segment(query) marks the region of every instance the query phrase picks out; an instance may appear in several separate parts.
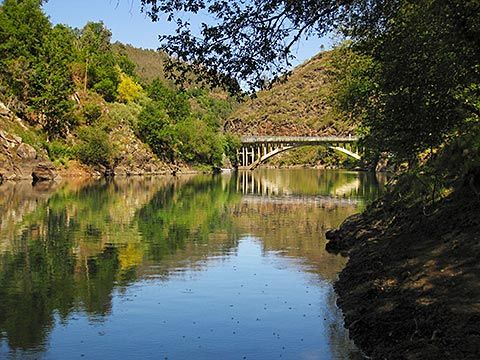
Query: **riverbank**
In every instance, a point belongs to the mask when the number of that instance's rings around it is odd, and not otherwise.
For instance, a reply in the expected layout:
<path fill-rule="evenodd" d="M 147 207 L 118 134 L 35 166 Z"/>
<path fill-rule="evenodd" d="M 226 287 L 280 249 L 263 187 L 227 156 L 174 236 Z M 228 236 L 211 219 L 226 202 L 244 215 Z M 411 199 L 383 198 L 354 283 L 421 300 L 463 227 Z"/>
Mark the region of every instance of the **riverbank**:
<path fill-rule="evenodd" d="M 115 161 L 108 167 L 101 164 L 91 165 L 83 164 L 77 160 L 52 161 L 44 143 L 45 141 L 32 126 L 17 116 L 0 101 L 0 182 L 11 180 L 18 181 L 25 180 L 40 181 L 45 180 L 49 181 L 61 178 L 96 178 L 108 175 L 123 176 L 141 176 L 204 173 L 208 167 L 196 168 L 182 162 L 171 163 L 163 161 L 156 156 L 147 145 L 143 144 L 130 127 L 121 127 L 112 132 L 110 140 L 117 144 Z"/>
<path fill-rule="evenodd" d="M 365 213 L 348 218 L 339 229 L 327 233 L 329 251 L 349 256 L 349 260 L 335 287 L 339 297 L 338 304 L 343 311 L 346 326 L 357 345 L 372 359 L 478 359 L 480 355 L 480 262 L 480 200 L 473 187 L 466 185 L 432 208 L 417 206 L 401 209 L 391 206 L 386 198 L 371 205 Z"/>

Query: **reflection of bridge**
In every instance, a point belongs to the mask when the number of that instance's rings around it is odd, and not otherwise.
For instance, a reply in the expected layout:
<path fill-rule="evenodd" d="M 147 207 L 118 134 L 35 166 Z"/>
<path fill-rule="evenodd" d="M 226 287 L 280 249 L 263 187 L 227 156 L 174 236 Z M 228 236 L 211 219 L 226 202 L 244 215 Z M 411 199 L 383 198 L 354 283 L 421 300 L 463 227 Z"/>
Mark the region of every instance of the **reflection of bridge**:
<path fill-rule="evenodd" d="M 295 148 L 303 146 L 321 145 L 342 153 L 357 160 L 361 159 L 357 145 L 358 141 L 358 137 L 298 137 L 282 136 L 278 137 L 272 136 L 246 136 L 241 138 L 242 145 L 237 154 L 239 167 L 252 170 L 268 159 L 282 152 Z"/>
<path fill-rule="evenodd" d="M 270 179 L 259 172 L 240 171 L 236 178 L 236 190 L 243 195 L 242 202 L 251 203 L 306 204 L 319 206 L 332 205 L 351 206 L 359 203 L 358 197 L 352 195 L 360 188 L 361 184 L 358 178 L 355 178 L 351 181 L 337 188 L 332 188 L 330 192 L 322 194 L 315 192 L 315 194 L 304 193 L 300 188 L 295 189 L 289 186 L 288 182 L 283 182 L 278 179 Z"/>
<path fill-rule="evenodd" d="M 270 204 L 293 205 L 312 205 L 318 207 L 337 207 L 356 206 L 361 202 L 357 199 L 353 198 L 341 198 L 329 196 L 280 196 L 266 197 L 251 195 L 244 195 L 242 198 L 242 203 L 255 204 Z"/>

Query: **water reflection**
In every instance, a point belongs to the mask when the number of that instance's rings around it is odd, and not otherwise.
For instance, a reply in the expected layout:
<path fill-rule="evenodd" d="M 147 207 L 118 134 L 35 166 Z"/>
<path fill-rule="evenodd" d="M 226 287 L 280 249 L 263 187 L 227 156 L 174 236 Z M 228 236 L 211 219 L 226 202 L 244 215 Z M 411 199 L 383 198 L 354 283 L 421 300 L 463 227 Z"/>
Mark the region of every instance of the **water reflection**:
<path fill-rule="evenodd" d="M 263 170 L 259 172 L 214 177 L 118 179 L 108 182 L 70 182 L 51 187 L 32 187 L 24 183 L 7 183 L 0 186 L 0 356 L 20 357 L 71 358 L 83 355 L 87 358 L 158 358 L 159 353 L 172 358 L 234 358 L 242 354 L 248 358 L 267 359 L 282 356 L 286 358 L 349 358 L 353 349 L 343 328 L 331 284 L 346 260 L 324 252 L 324 229 L 337 225 L 379 192 L 379 186 L 364 174 L 335 172 Z"/>

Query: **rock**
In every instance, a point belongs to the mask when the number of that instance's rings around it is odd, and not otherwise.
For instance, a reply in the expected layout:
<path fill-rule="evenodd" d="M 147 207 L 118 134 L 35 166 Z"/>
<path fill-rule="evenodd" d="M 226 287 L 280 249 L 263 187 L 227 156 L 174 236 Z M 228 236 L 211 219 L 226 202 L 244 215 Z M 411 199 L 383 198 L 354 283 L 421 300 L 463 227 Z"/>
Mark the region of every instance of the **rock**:
<path fill-rule="evenodd" d="M 0 102 L 0 115 L 9 116 L 11 115 L 11 113 L 9 109 L 7 108 L 3 102 Z"/>
<path fill-rule="evenodd" d="M 33 182 L 35 183 L 43 181 L 51 181 L 55 179 L 57 175 L 55 171 L 55 167 L 50 163 L 40 163 L 33 169 L 32 174 Z"/>
<path fill-rule="evenodd" d="M 32 160 L 36 159 L 37 155 L 37 153 L 35 149 L 31 146 L 27 144 L 23 143 L 18 147 L 16 152 L 20 159 L 31 160 Z"/>

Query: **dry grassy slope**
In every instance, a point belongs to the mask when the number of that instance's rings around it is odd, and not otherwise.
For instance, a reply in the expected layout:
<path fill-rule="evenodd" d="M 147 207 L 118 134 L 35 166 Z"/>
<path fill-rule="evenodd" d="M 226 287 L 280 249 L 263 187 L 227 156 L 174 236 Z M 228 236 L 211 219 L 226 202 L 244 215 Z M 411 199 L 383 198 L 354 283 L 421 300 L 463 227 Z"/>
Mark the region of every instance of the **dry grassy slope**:
<path fill-rule="evenodd" d="M 130 45 L 127 45 L 117 42 L 112 45 L 114 51 L 128 56 L 136 65 L 136 73 L 143 82 L 149 83 L 158 77 L 165 80 L 165 74 L 164 65 L 168 57 L 165 53 L 149 49 L 136 48 Z"/>
<path fill-rule="evenodd" d="M 353 125 L 349 124 L 335 116 L 328 99 L 331 91 L 331 78 L 328 74 L 330 53 L 324 52 L 317 55 L 307 62 L 293 70 L 292 74 L 284 81 L 277 83 L 270 89 L 259 92 L 256 98 L 247 101 L 231 116 L 225 127 L 227 131 L 241 135 L 275 135 L 279 136 L 294 135 L 303 136 L 326 135 L 339 135 L 353 132 Z"/>

